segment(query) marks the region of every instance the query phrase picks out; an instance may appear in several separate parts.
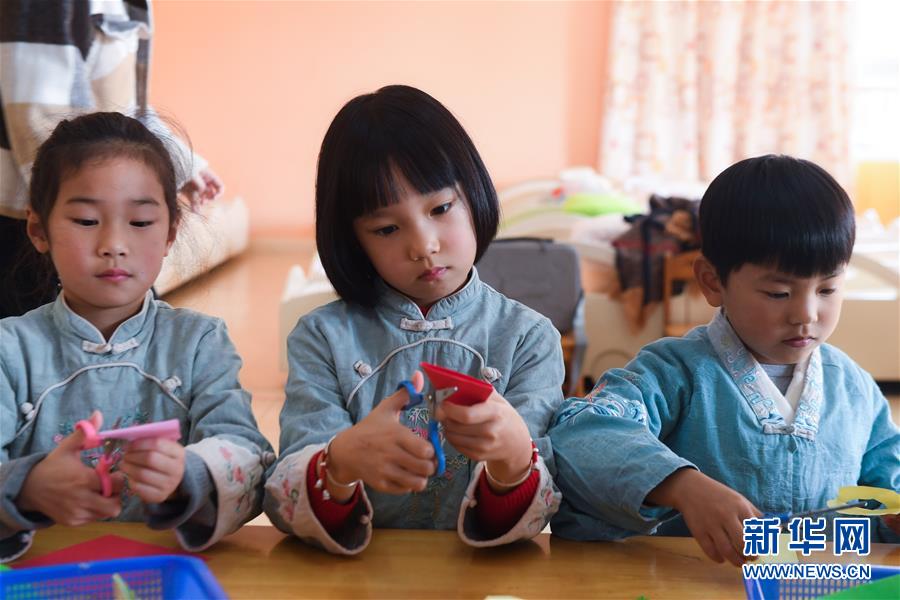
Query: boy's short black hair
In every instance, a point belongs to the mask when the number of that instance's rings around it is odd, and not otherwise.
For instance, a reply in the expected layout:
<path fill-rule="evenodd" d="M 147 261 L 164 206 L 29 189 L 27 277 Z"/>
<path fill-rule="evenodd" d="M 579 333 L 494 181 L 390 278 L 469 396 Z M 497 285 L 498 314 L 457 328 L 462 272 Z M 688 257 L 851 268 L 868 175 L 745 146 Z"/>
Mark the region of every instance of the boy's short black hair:
<path fill-rule="evenodd" d="M 373 286 L 377 273 L 357 239 L 352 225 L 355 218 L 399 201 L 395 173 L 401 173 L 415 190 L 423 194 L 458 186 L 470 208 L 477 243 L 476 262 L 496 234 L 499 218 L 497 195 L 486 168 L 471 140 L 455 117 L 433 97 L 410 86 L 392 85 L 352 99 L 337 114 L 324 137 L 319 155 L 316 182 L 316 227 L 317 247 L 325 272 L 338 294 L 346 301 L 373 307 L 377 300 Z"/>
<path fill-rule="evenodd" d="M 830 274 L 849 261 L 855 241 L 855 220 L 853 206 L 846 192 L 824 169 L 809 161 L 782 155 L 766 155 L 740 161 L 727 168 L 712 181 L 702 199 L 699 212 L 702 252 L 714 267 L 723 284 L 727 283 L 728 275 L 747 263 L 769 266 L 785 273 L 800 277 Z"/>

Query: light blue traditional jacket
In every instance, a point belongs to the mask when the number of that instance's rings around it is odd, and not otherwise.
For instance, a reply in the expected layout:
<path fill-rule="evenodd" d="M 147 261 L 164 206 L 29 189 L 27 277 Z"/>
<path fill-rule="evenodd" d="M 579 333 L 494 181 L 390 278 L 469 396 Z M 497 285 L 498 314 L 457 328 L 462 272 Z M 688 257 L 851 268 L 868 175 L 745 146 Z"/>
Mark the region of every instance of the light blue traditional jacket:
<path fill-rule="evenodd" d="M 562 400 L 563 365 L 559 335 L 547 318 L 515 301 L 509 299 L 480 281 L 474 268 L 464 288 L 432 305 L 425 318 L 416 303 L 379 281 L 376 291 L 381 299 L 374 310 L 337 300 L 301 318 L 288 340 L 290 371 L 281 418 L 280 456 L 267 481 L 264 508 L 276 527 L 335 553 L 355 554 L 366 548 L 374 527 L 437 529 L 457 528 L 464 541 L 476 545 L 494 545 L 538 534 L 558 505 L 558 493 L 552 484 L 553 455 L 546 432 L 552 416 Z M 330 437 L 362 420 L 382 399 L 394 393 L 400 380 L 409 379 L 422 361 L 437 364 L 487 381 L 520 412 L 539 450 L 541 479 L 535 499 L 519 523 L 499 539 L 487 539 L 476 530 L 473 514 L 474 488 L 484 464 L 475 464 L 444 441 L 447 466 L 444 476 L 431 478 L 426 491 L 399 496 L 382 494 L 367 488 L 351 519 L 354 524 L 333 539 L 313 514 L 306 491 L 307 464 Z M 427 411 L 421 406 L 402 413 L 402 423 L 427 438 Z"/>
<path fill-rule="evenodd" d="M 857 484 L 900 490 L 900 432 L 891 419 L 889 405 L 871 377 L 841 351 L 826 344 L 815 350 L 805 365 L 799 365 L 785 395 L 800 396 L 793 424 L 786 422 L 777 408 L 779 392 L 720 312 L 706 326 L 698 327 L 682 338 L 665 338 L 648 345 L 623 369 L 612 369 L 602 377 L 588 397 L 567 399 L 556 415 L 550 434 L 556 456 L 557 482 L 565 498 L 551 525 L 555 534 L 574 539 L 612 539 L 646 533 L 689 535 L 682 518 L 668 508 L 647 508 L 643 503 L 648 493 L 677 469 L 690 465 L 744 495 L 763 512 L 805 511 L 826 507 L 840 487 Z M 880 539 L 896 539 L 882 523 L 878 525 Z"/>
<path fill-rule="evenodd" d="M 179 501 L 144 506 L 137 497 L 123 491 L 123 509 L 117 520 L 146 520 L 152 528 L 173 528 L 184 547 L 195 551 L 206 547 L 260 513 L 264 469 L 275 460 L 270 445 L 258 431 L 250 406 L 250 397 L 237 380 L 241 363 L 221 320 L 183 309 L 175 309 L 148 293 L 140 312 L 120 325 L 107 342 L 93 325 L 70 310 L 61 294 L 56 301 L 21 316 L 0 320 L 0 560 L 11 560 L 26 550 L 35 529 L 54 524 L 44 515 L 20 512 L 14 503 L 31 468 L 96 409 L 103 413 L 105 430 L 119 420 L 120 428 L 175 418 L 181 423 L 181 442 L 186 448 L 186 468 Z M 84 451 L 86 463 L 94 465 L 103 448 Z"/>

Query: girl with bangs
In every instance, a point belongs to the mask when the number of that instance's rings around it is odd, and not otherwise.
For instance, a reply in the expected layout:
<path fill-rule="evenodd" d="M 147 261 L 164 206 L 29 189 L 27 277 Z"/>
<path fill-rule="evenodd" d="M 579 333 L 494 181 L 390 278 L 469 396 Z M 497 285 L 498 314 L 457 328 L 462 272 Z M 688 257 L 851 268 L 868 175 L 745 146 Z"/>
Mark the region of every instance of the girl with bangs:
<path fill-rule="evenodd" d="M 264 507 L 275 526 L 337 554 L 361 553 L 371 539 L 373 527 L 437 529 L 457 529 L 464 542 L 479 546 L 496 545 L 539 534 L 558 505 L 559 497 L 552 480 L 553 456 L 545 430 L 560 401 L 564 371 L 559 336 L 548 319 L 493 290 L 479 279 L 475 265 L 496 233 L 499 209 L 495 189 L 472 141 L 449 111 L 425 92 L 406 86 L 389 86 L 351 100 L 338 113 L 324 137 L 319 157 L 316 188 L 317 245 L 323 267 L 341 299 L 302 317 L 288 340 L 290 371 L 281 418 L 280 458 L 269 472 Z M 408 378 L 417 392 L 423 389 L 420 362 L 433 363 L 491 383 L 493 391 L 486 401 L 469 407 L 444 402 L 435 409 L 447 470 L 437 475 L 434 449 L 425 437 L 430 416 L 424 406 L 408 407 L 410 393 L 397 385 Z"/>

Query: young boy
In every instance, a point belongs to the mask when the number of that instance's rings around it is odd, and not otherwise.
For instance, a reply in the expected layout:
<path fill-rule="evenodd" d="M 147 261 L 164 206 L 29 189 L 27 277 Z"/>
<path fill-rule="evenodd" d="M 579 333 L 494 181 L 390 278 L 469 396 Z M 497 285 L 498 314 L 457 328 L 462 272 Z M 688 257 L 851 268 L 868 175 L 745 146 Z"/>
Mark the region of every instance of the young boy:
<path fill-rule="evenodd" d="M 557 412 L 550 432 L 564 503 L 551 525 L 555 534 L 574 539 L 611 539 L 637 534 L 693 535 L 710 559 L 743 563 L 742 521 L 765 512 L 806 511 L 825 507 L 842 486 L 858 484 L 900 490 L 900 432 L 892 422 L 888 403 L 870 376 L 842 352 L 824 343 L 838 324 L 846 268 L 855 240 L 854 210 L 846 193 L 828 173 L 810 161 L 771 155 L 739 161 L 720 174 L 710 185 L 699 208 L 703 256 L 694 264 L 695 276 L 708 303 L 721 309 L 707 326 L 698 327 L 682 338 L 666 338 L 648 345 L 624 368 L 606 372 L 588 397 L 568 399 Z M 883 522 L 872 525 L 878 539 L 898 539 Z"/>

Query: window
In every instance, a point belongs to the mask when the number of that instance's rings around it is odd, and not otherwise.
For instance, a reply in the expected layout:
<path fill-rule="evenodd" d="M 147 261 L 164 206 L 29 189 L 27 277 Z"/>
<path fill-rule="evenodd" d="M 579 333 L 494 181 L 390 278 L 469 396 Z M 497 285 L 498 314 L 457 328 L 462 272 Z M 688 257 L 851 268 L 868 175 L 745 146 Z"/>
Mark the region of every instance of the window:
<path fill-rule="evenodd" d="M 897 36 L 897 29 L 900 22 L 900 2 L 857 2 L 852 6 L 855 12 L 851 30 L 852 72 L 852 110 L 851 151 L 856 163 L 866 162 L 900 161 L 900 43 Z"/>

